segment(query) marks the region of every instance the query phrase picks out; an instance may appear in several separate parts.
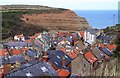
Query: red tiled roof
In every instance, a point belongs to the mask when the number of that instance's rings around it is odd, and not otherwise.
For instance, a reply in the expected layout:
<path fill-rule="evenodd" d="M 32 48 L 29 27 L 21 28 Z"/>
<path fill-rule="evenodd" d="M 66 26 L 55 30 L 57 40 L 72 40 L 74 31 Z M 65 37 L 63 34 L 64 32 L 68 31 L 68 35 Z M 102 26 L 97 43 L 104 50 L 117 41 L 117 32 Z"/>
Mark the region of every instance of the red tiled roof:
<path fill-rule="evenodd" d="M 77 54 L 74 53 L 72 49 L 72 52 L 66 52 L 66 49 L 64 48 L 60 49 L 66 54 L 72 58 L 73 59 L 77 57 Z"/>
<path fill-rule="evenodd" d="M 7 49 L 0 49 L 0 56 L 5 56 L 5 53 L 8 53 Z"/>
<path fill-rule="evenodd" d="M 84 54 L 84 56 L 86 59 L 87 60 L 92 64 L 98 60 L 91 52 L 88 52 Z"/>
<path fill-rule="evenodd" d="M 43 43 L 41 41 L 37 40 L 35 40 L 36 42 L 42 45 Z"/>
<path fill-rule="evenodd" d="M 74 53 L 70 53 L 69 56 L 74 59 L 75 58 L 78 56 Z"/>
<path fill-rule="evenodd" d="M 40 34 L 41 33 L 36 33 L 35 36 L 39 36 Z"/>
<path fill-rule="evenodd" d="M 73 59 L 77 57 L 77 55 L 73 52 L 69 52 L 71 53 L 65 53 Z"/>
<path fill-rule="evenodd" d="M 79 41 L 74 41 L 74 44 L 77 44 L 78 42 Z"/>
<path fill-rule="evenodd" d="M 59 33 L 56 35 L 61 36 L 63 35 L 63 32 L 57 32 Z"/>
<path fill-rule="evenodd" d="M 117 47 L 114 43 L 113 45 L 108 44 L 107 47 L 109 50 L 112 50 L 116 48 Z"/>
<path fill-rule="evenodd" d="M 110 57 L 106 55 L 105 54 L 105 58 L 107 61 Z"/>
<path fill-rule="evenodd" d="M 32 42 L 32 40 L 30 38 L 29 40 L 25 40 L 25 42 Z"/>
<path fill-rule="evenodd" d="M 84 38 L 84 31 L 80 31 L 80 35 Z"/>
<path fill-rule="evenodd" d="M 61 78 L 65 78 L 71 73 L 69 71 L 62 68 L 58 73 L 58 74 L 60 77 Z"/>
<path fill-rule="evenodd" d="M 4 74 L 6 74 L 10 72 L 10 70 L 9 70 L 11 67 L 10 63 L 9 65 L 4 65 Z"/>
<path fill-rule="evenodd" d="M 74 53 L 78 55 L 80 50 L 80 48 L 78 48 L 78 52 L 75 48 L 73 51 Z"/>
<path fill-rule="evenodd" d="M 21 50 L 13 49 L 12 50 L 13 55 L 17 55 L 21 54 Z"/>
<path fill-rule="evenodd" d="M 64 52 L 66 52 L 66 49 L 64 48 L 60 49 Z"/>
<path fill-rule="evenodd" d="M 23 52 L 24 51 L 28 51 L 28 48 L 23 47 L 21 50 Z"/>
<path fill-rule="evenodd" d="M 19 38 L 23 38 L 25 36 L 22 34 L 20 35 L 15 35 Z"/>
<path fill-rule="evenodd" d="M 103 48 L 104 48 L 105 45 L 104 44 L 100 44 L 100 47 Z"/>

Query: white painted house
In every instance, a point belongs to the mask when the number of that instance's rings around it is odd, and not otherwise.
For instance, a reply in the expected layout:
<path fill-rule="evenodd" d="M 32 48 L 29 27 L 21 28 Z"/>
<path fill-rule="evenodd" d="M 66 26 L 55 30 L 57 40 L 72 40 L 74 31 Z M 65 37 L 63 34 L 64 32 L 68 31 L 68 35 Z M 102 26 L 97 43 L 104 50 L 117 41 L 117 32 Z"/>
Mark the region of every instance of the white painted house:
<path fill-rule="evenodd" d="M 18 40 L 19 41 L 20 40 L 25 41 L 25 38 L 23 34 L 19 35 L 15 35 L 14 37 L 14 40 Z"/>
<path fill-rule="evenodd" d="M 87 43 L 91 45 L 95 44 L 96 42 L 96 36 L 94 31 L 92 30 L 86 30 L 84 34 L 84 40 L 86 45 Z"/>

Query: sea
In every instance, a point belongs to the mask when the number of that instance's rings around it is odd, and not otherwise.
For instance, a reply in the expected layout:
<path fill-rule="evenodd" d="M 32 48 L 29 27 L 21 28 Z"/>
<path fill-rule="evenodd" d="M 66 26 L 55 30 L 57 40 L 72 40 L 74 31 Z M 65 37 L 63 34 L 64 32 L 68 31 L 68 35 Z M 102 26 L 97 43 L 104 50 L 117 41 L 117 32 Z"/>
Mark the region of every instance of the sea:
<path fill-rule="evenodd" d="M 91 26 L 94 28 L 101 29 L 105 28 L 109 26 L 114 26 L 112 25 L 118 24 L 118 10 L 74 10 L 74 11 L 77 15 L 81 17 L 85 17 L 90 25 Z"/>

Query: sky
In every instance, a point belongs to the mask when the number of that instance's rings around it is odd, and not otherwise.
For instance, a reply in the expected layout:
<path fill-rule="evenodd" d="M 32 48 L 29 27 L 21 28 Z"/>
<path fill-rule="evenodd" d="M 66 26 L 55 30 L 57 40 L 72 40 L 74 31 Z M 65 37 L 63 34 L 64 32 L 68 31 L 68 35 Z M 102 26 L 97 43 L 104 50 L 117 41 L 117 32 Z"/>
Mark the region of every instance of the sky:
<path fill-rule="evenodd" d="M 27 5 L 25 4 L 30 5 L 43 5 L 53 7 L 64 8 L 74 10 L 117 10 L 118 8 L 118 3 L 120 0 L 2 0 L 1 2 L 0 0 L 0 5 L 5 5 L 18 4 L 22 4 Z"/>

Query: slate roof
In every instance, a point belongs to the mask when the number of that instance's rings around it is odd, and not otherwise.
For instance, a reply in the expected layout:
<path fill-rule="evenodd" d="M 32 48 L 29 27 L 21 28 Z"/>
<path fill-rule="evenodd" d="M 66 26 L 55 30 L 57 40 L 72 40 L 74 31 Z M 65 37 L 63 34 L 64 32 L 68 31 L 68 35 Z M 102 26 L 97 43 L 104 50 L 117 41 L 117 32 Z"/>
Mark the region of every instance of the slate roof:
<path fill-rule="evenodd" d="M 7 57 L 10 59 L 6 60 L 5 61 L 4 57 L 1 57 L 0 60 L 2 60 L 2 62 L 0 62 L 2 64 L 13 64 L 17 62 L 15 61 L 18 61 L 22 63 L 22 62 L 26 62 L 25 58 L 23 57 L 25 56 L 19 55 L 15 55 Z"/>
<path fill-rule="evenodd" d="M 103 47 L 103 48 L 100 47 L 99 49 L 109 56 L 111 56 L 113 54 L 110 50 L 109 51 L 107 47 Z"/>
<path fill-rule="evenodd" d="M 34 58 L 37 54 L 37 52 L 33 50 L 29 49 L 28 52 L 26 52 L 29 57 Z"/>
<path fill-rule="evenodd" d="M 100 51 L 97 47 L 96 47 L 92 49 L 92 52 L 98 59 L 99 60 L 103 59 L 105 55 L 104 54 L 104 53 Z"/>
<path fill-rule="evenodd" d="M 59 69 L 61 69 L 63 67 L 62 62 L 62 61 L 65 56 L 65 62 L 66 60 L 65 65 L 68 65 L 71 61 L 72 59 L 62 51 L 61 50 L 55 51 L 52 50 L 51 52 L 49 51 L 50 54 L 48 54 L 49 61 L 56 67 Z"/>
<path fill-rule="evenodd" d="M 22 69 L 22 67 L 19 69 L 11 72 L 5 75 L 5 78 L 14 77 L 22 76 L 23 77 L 31 77 L 40 76 L 38 77 L 47 76 L 56 76 L 57 78 L 58 74 L 56 72 L 48 63 L 44 62 L 38 62 L 38 63 L 30 65 L 31 66 L 23 67 Z"/>
<path fill-rule="evenodd" d="M 5 53 L 8 53 L 7 49 L 0 49 L 0 56 L 5 56 Z"/>
<path fill-rule="evenodd" d="M 30 46 L 33 44 L 30 42 L 9 42 L 5 45 L 8 45 L 10 47 L 16 47 L 14 46 L 18 47 L 22 47 L 27 46 L 25 47 Z"/>
<path fill-rule="evenodd" d="M 113 39 L 113 36 L 109 36 L 105 34 L 103 34 L 99 35 L 96 39 L 99 39 L 103 41 L 101 42 L 109 43 L 109 41 Z"/>
<path fill-rule="evenodd" d="M 66 37 L 67 41 L 72 42 L 72 39 L 68 37 L 67 38 Z"/>

